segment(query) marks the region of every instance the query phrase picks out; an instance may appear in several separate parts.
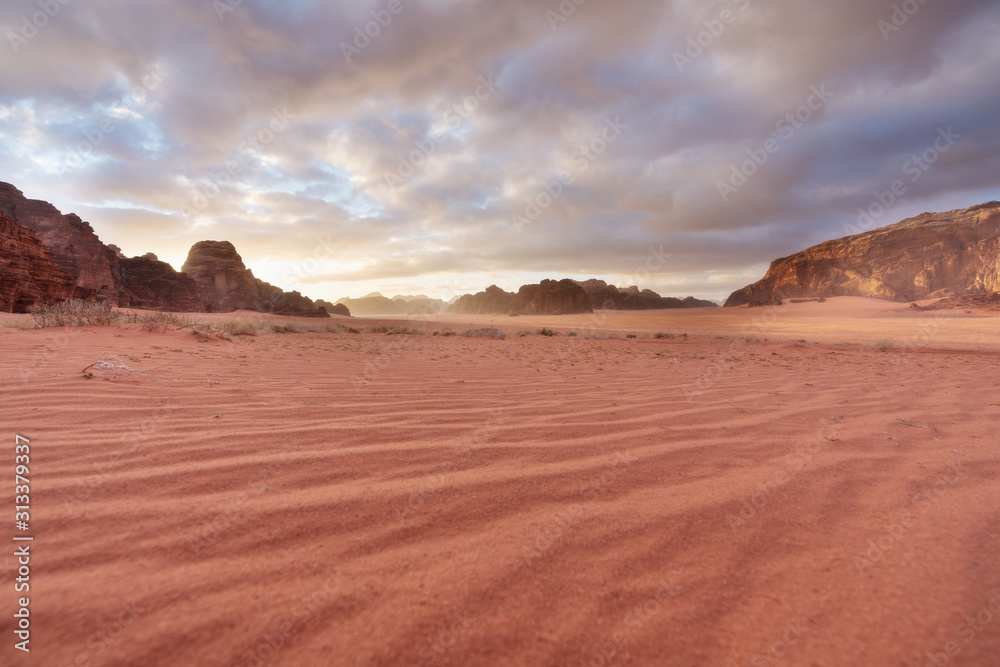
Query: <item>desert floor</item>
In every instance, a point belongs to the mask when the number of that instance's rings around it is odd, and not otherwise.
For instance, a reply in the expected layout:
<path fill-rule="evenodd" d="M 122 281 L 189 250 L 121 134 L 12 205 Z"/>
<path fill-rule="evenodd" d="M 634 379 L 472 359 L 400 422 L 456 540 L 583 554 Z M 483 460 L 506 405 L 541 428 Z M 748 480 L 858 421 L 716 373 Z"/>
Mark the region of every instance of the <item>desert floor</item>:
<path fill-rule="evenodd" d="M 966 312 L 916 312 L 904 304 L 836 299 L 774 308 L 618 313 L 542 318 L 436 316 L 429 322 L 394 323 L 434 330 L 498 325 L 508 338 L 322 332 L 210 338 L 182 330 L 148 332 L 139 325 L 0 331 L 5 522 L 0 539 L 32 535 L 30 569 L 31 654 L 14 650 L 16 560 L 12 547 L 0 554 L 0 665 L 405 665 L 900 665 L 998 665 L 1000 654 L 1000 317 Z M 14 434 L 30 438 L 30 531 L 14 529 Z M 106 355 L 114 355 L 141 374 L 80 370 Z M 544 325 L 575 336 L 515 335 Z M 363 330 L 370 321 L 337 320 Z"/>

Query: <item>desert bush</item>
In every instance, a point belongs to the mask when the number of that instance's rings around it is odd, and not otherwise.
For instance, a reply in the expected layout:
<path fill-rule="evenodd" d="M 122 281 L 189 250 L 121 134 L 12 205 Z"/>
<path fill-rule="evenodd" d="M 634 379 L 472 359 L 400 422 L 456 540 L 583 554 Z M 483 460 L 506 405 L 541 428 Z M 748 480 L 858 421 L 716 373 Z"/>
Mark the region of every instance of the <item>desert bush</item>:
<path fill-rule="evenodd" d="M 637 334 L 634 334 L 630 333 L 625 336 L 629 339 L 633 339 L 637 338 Z"/>
<path fill-rule="evenodd" d="M 517 333 L 517 335 L 521 337 L 532 335 L 535 333 L 529 330 L 523 330 Z"/>
<path fill-rule="evenodd" d="M 557 335 L 557 332 L 547 328 L 543 328 L 536 332 L 540 335 L 552 337 Z"/>
<path fill-rule="evenodd" d="M 456 332 L 449 328 L 446 328 L 441 331 L 441 335 L 444 336 L 453 336 L 457 335 Z"/>
<path fill-rule="evenodd" d="M 261 323 L 253 320 L 236 318 L 220 322 L 217 328 L 220 331 L 229 335 L 244 335 L 255 336 L 259 332 Z"/>
<path fill-rule="evenodd" d="M 184 328 L 192 326 L 193 322 L 190 318 L 179 316 L 173 313 L 157 311 L 153 313 L 137 314 L 132 316 L 132 321 L 141 324 L 148 331 L 156 331 L 163 333 L 172 328 Z"/>
<path fill-rule="evenodd" d="M 876 343 L 874 347 L 878 350 L 882 352 L 889 352 L 894 346 L 894 341 L 891 339 L 883 339 Z"/>
<path fill-rule="evenodd" d="M 655 338 L 662 339 L 671 339 L 675 338 L 674 334 L 667 333 L 661 332 L 659 332 L 655 334 Z"/>
<path fill-rule="evenodd" d="M 469 329 L 459 334 L 466 337 L 474 337 L 483 336 L 496 339 L 505 339 L 506 335 L 504 332 L 492 327 L 488 328 L 477 328 Z"/>
<path fill-rule="evenodd" d="M 407 327 L 397 326 L 377 325 L 367 329 L 367 333 L 379 333 L 393 335 L 407 334 L 414 335 L 426 335 L 426 331 L 422 329 L 415 329 Z"/>
<path fill-rule="evenodd" d="M 744 337 L 745 344 L 746 343 L 756 343 L 760 341 L 759 336 L 755 334 L 751 334 L 753 335 L 748 335 Z"/>
<path fill-rule="evenodd" d="M 33 306 L 29 312 L 37 327 L 54 327 L 71 326 L 76 327 L 88 325 L 105 325 L 113 323 L 119 319 L 121 314 L 113 309 L 110 303 L 103 301 L 96 301 L 92 302 L 75 299 L 71 299 L 63 302 L 41 306 Z"/>

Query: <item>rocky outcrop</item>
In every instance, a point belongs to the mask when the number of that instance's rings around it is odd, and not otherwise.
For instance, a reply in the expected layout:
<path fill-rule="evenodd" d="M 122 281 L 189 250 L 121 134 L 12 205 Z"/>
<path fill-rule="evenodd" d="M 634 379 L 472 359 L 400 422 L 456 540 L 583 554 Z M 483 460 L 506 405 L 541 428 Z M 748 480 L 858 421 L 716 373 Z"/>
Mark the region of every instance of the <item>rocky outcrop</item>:
<path fill-rule="evenodd" d="M 297 291 L 286 292 L 275 286 L 254 277 L 260 299 L 259 304 L 256 310 L 282 315 L 305 317 L 328 318 L 329 312 Z"/>
<path fill-rule="evenodd" d="M 51 252 L 54 263 L 75 279 L 76 287 L 117 304 L 121 286 L 121 276 L 119 260 L 115 252 L 102 243 L 89 224 L 74 214 L 64 215 L 49 203 L 39 200 L 27 199 L 22 192 L 10 184 L 0 182 L 0 211 L 18 224 L 32 231 L 41 243 Z"/>
<path fill-rule="evenodd" d="M 423 295 L 398 295 L 392 297 L 392 301 L 402 306 L 408 315 L 437 314 L 447 311 L 447 305 L 443 300 L 433 298 Z"/>
<path fill-rule="evenodd" d="M 903 301 L 1000 291 L 1000 202 L 991 202 L 966 209 L 940 213 L 928 213 L 879 229 L 823 243 L 791 256 L 774 260 L 762 280 L 733 293 L 726 302 L 726 306 L 775 304 L 786 298 L 812 298 L 842 296 L 858 296 Z"/>
<path fill-rule="evenodd" d="M 571 279 L 564 279 L 559 281 L 551 280 L 544 280 L 538 284 L 522 286 L 519 290 L 515 302 L 511 309 L 511 314 L 536 315 L 555 315 L 585 313 L 593 313 L 589 297 L 582 287 Z"/>
<path fill-rule="evenodd" d="M 10 238 L 5 235 L 8 269 L 3 275 L 11 309 L 18 303 L 27 303 L 46 298 L 46 294 L 62 293 L 57 284 L 66 282 L 45 265 L 45 261 L 20 229 L 24 230 L 49 253 L 47 261 L 69 277 L 74 288 L 69 295 L 79 298 L 102 299 L 121 307 L 193 312 L 245 309 L 295 316 L 329 317 L 328 312 L 297 292 L 288 292 L 255 278 L 230 242 L 203 241 L 193 245 L 181 273 L 149 252 L 141 257 L 126 258 L 117 246 L 103 244 L 89 224 L 74 214 L 64 215 L 48 202 L 28 199 L 11 184 L 0 182 L 0 213 L 12 224 Z M 33 275 L 38 276 L 40 288 L 19 284 Z"/>
<path fill-rule="evenodd" d="M 484 291 L 473 295 L 464 295 L 449 307 L 448 312 L 466 314 L 552 315 L 593 312 L 589 298 L 583 288 L 573 280 L 565 279 L 560 281 L 544 280 L 540 283 L 522 286 L 517 293 L 506 292 L 494 284 Z"/>
<path fill-rule="evenodd" d="M 230 312 L 236 310 L 260 310 L 261 297 L 256 280 L 252 273 L 245 265 L 231 242 L 207 240 L 195 243 L 191 248 L 181 270 L 193 279 L 196 284 L 209 312 Z"/>
<path fill-rule="evenodd" d="M 26 313 L 32 306 L 49 304 L 72 298 L 93 298 L 93 293 L 78 287 L 73 277 L 54 263 L 51 252 L 41 243 L 32 231 L 16 223 L 4 214 L 0 212 L 0 311 L 16 313 Z"/>
<path fill-rule="evenodd" d="M 462 296 L 449 307 L 448 312 L 463 314 L 497 314 L 510 312 L 517 295 L 503 290 L 495 285 L 491 285 L 485 291 L 474 294 L 467 294 Z"/>
<path fill-rule="evenodd" d="M 335 304 L 321 299 L 315 301 L 317 306 L 326 310 L 329 314 L 350 317 L 352 316 L 348 307 L 340 302 Z"/>
<path fill-rule="evenodd" d="M 236 310 L 249 310 L 294 316 L 317 317 L 329 317 L 329 313 L 298 292 L 285 292 L 279 288 L 255 277 L 247 267 L 231 242 L 207 240 L 198 242 L 193 245 L 181 270 L 195 282 L 208 312 L 230 312 Z"/>
<path fill-rule="evenodd" d="M 152 252 L 140 257 L 118 259 L 121 269 L 121 293 L 118 301 L 120 306 L 141 309 L 180 312 L 205 312 L 206 305 L 195 281 L 187 274 L 174 270 L 170 264 L 158 260 Z"/>
<path fill-rule="evenodd" d="M 641 310 L 710 307 L 718 307 L 715 302 L 699 300 L 689 296 L 683 299 L 672 297 L 664 297 L 649 289 L 640 290 L 636 285 L 625 288 L 620 288 L 597 279 L 590 279 L 585 281 L 577 281 L 586 292 L 594 309 L 616 310 Z"/>

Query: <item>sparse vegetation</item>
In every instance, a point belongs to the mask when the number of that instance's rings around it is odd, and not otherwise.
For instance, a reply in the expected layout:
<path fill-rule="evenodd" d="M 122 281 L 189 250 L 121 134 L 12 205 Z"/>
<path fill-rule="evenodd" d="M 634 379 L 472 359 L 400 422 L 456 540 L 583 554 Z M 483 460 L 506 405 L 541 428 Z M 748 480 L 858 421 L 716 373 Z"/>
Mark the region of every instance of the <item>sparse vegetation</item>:
<path fill-rule="evenodd" d="M 633 339 L 637 338 L 637 334 L 634 334 L 630 333 L 625 336 L 629 339 Z"/>
<path fill-rule="evenodd" d="M 539 329 L 537 333 L 540 335 L 552 337 L 557 335 L 557 332 L 547 328 Z"/>
<path fill-rule="evenodd" d="M 883 339 L 876 343 L 874 347 L 878 350 L 882 352 L 889 352 L 894 346 L 894 341 L 891 339 Z"/>
<path fill-rule="evenodd" d="M 760 337 L 756 334 L 753 334 L 744 336 L 744 342 L 748 344 L 760 342 Z"/>
<path fill-rule="evenodd" d="M 172 328 L 177 329 L 189 327 L 193 325 L 193 321 L 189 318 L 180 316 L 176 314 L 167 312 L 157 311 L 153 313 L 135 314 L 130 317 L 130 321 L 142 324 L 147 331 L 163 333 Z"/>
<path fill-rule="evenodd" d="M 121 314 L 113 309 L 110 303 L 103 301 L 96 301 L 92 302 L 74 299 L 58 303 L 42 306 L 33 306 L 29 312 L 37 327 L 56 327 L 69 326 L 76 327 L 88 325 L 107 325 L 119 320 Z"/>
<path fill-rule="evenodd" d="M 534 332 L 533 332 L 529 330 L 523 330 L 517 333 L 517 335 L 521 337 L 533 335 Z"/>
<path fill-rule="evenodd" d="M 655 338 L 660 339 L 671 339 L 675 338 L 675 335 L 670 333 L 659 332 L 655 334 Z"/>
<path fill-rule="evenodd" d="M 506 334 L 502 331 L 492 327 L 488 328 L 479 328 L 469 329 L 461 333 L 462 336 L 469 337 L 476 337 L 483 336 L 496 339 L 506 339 Z"/>

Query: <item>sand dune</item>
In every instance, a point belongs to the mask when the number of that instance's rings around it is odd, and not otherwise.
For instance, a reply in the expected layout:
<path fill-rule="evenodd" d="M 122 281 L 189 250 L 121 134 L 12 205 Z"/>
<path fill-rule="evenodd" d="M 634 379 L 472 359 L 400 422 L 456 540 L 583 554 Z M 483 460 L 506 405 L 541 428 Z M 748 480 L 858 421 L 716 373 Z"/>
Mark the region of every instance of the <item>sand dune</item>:
<path fill-rule="evenodd" d="M 6 448 L 0 470 L 11 479 L 15 432 L 32 442 L 32 652 L 14 652 L 10 612 L 0 622 L 2 663 L 14 665 L 913 665 L 929 665 L 928 653 L 961 665 L 995 665 L 1000 651 L 1000 452 L 997 448 L 1000 344 L 996 318 L 956 312 L 944 319 L 882 302 L 837 300 L 776 308 L 672 311 L 538 319 L 439 316 L 431 328 L 499 325 L 509 332 L 547 325 L 581 336 L 484 338 L 336 333 L 275 334 L 206 343 L 186 332 L 149 333 L 134 325 L 66 330 L 3 330 L 0 341 Z M 108 353 L 149 375 L 84 377 L 79 370 Z M 0 577 L 9 592 L 17 565 L 4 555 Z M 582 333 L 636 333 L 638 338 L 585 339 Z M 885 337 L 898 343 L 889 353 L 870 347 Z"/>

